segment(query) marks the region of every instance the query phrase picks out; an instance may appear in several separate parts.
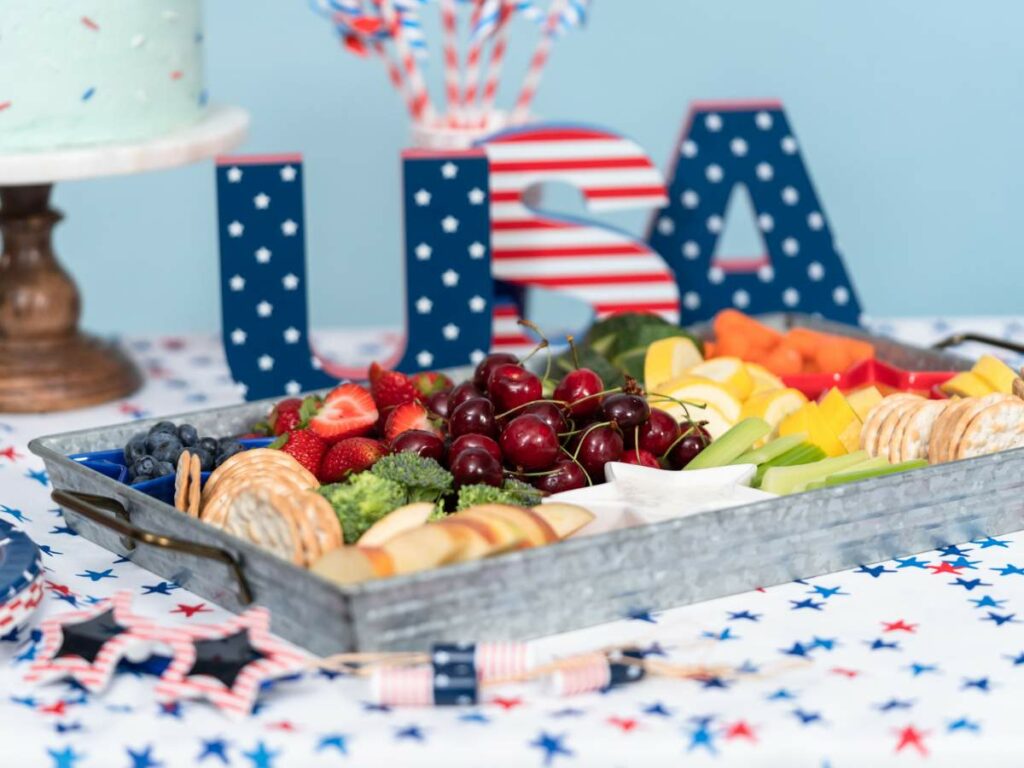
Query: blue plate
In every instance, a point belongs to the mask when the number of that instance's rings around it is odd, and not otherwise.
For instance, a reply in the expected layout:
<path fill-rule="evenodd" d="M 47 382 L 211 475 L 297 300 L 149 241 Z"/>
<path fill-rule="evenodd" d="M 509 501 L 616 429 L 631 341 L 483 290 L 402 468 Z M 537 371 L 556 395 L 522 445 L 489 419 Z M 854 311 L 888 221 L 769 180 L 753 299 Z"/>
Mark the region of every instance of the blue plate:
<path fill-rule="evenodd" d="M 128 483 L 128 472 L 122 448 L 69 455 L 70 459 L 123 483 Z M 169 475 L 158 478 L 133 484 L 132 487 L 165 502 L 173 505 L 175 476 Z M 247 438 L 238 440 L 246 450 L 265 447 L 273 442 L 275 438 L 267 437 L 265 438 Z M 211 472 L 203 472 L 201 476 L 204 484 Z"/>
<path fill-rule="evenodd" d="M 28 587 L 37 577 L 41 569 L 41 560 L 39 548 L 27 535 L 5 522 L 0 521 L 0 606 Z"/>

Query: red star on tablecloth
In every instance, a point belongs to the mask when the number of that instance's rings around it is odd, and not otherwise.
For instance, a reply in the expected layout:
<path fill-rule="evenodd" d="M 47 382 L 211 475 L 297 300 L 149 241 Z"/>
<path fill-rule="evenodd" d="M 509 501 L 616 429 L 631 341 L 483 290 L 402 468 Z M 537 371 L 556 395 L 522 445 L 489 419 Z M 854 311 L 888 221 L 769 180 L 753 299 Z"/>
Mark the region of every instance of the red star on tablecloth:
<path fill-rule="evenodd" d="M 213 612 L 203 603 L 199 603 L 194 605 L 182 604 L 179 603 L 175 609 L 170 610 L 170 613 L 175 614 L 183 614 L 186 618 L 190 618 L 198 613 L 202 613 Z"/>
<path fill-rule="evenodd" d="M 908 624 L 901 619 L 894 622 L 883 622 L 884 632 L 905 631 L 903 632 L 914 633 L 916 630 L 917 624 Z"/>
<path fill-rule="evenodd" d="M 928 756 L 928 751 L 923 741 L 928 732 L 918 730 L 911 725 L 897 731 L 899 739 L 895 752 L 900 752 L 906 748 L 913 748 L 923 756 Z"/>
<path fill-rule="evenodd" d="M 507 711 L 523 704 L 522 699 L 518 697 L 512 698 L 496 697 L 488 702 L 490 703 L 495 704 Z"/>
<path fill-rule="evenodd" d="M 0 450 L 0 457 L 6 458 L 13 462 L 24 457 L 17 452 L 14 446 L 10 446 Z"/>
<path fill-rule="evenodd" d="M 835 667 L 830 670 L 833 674 L 844 676 L 851 679 L 857 677 L 860 673 L 856 670 L 849 669 L 840 667 Z"/>
<path fill-rule="evenodd" d="M 937 565 L 929 565 L 928 568 L 932 570 L 933 575 L 946 574 L 952 574 L 959 575 L 962 568 L 962 566 L 955 566 L 948 562 L 944 561 Z"/>
<path fill-rule="evenodd" d="M 756 741 L 756 734 L 749 724 L 742 720 L 740 720 L 727 726 L 724 735 L 726 739 L 730 739 L 743 738 L 752 742 Z"/>
<path fill-rule="evenodd" d="M 616 716 L 608 718 L 608 723 L 620 729 L 624 732 L 630 732 L 636 729 L 639 724 L 635 719 L 629 718 L 621 718 Z"/>

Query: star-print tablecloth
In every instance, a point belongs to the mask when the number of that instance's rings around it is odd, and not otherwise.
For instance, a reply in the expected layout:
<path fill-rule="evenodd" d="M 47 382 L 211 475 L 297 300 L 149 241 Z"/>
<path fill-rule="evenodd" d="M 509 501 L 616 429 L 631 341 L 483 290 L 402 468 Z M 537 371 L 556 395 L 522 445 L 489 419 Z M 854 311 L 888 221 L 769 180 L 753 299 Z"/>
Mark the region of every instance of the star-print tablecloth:
<path fill-rule="evenodd" d="M 76 536 L 49 498 L 50 486 L 41 462 L 26 451 L 30 437 L 238 401 L 214 338 L 131 340 L 128 344 L 148 376 L 145 387 L 130 400 L 79 412 L 47 416 L 0 416 L 0 518 L 25 529 L 44 550 L 47 596 L 32 625 L 0 638 L 0 765 L 4 768 L 151 768 L 179 766 L 266 768 L 333 766 L 635 766 L 673 765 L 882 766 L 911 764 L 1021 766 L 1024 752 L 1024 532 L 956 543 L 934 551 L 668 611 L 636 610 L 618 622 L 538 641 L 546 652 L 566 654 L 619 642 L 633 642 L 660 659 L 740 666 L 740 678 L 693 681 L 649 680 L 600 694 L 558 699 L 531 685 L 488 691 L 480 707 L 394 710 L 370 703 L 364 681 L 316 672 L 275 686 L 262 697 L 252 718 L 232 723 L 203 702 L 158 706 L 152 694 L 154 678 L 147 663 L 128 664 L 103 696 L 89 695 L 63 683 L 31 689 L 20 678 L 37 651 L 37 620 L 129 589 L 137 611 L 168 623 L 210 622 L 225 618 L 226 612 Z M 973 330 L 1024 340 L 1024 322 L 982 318 L 953 321 L 922 320 L 873 323 L 876 330 L 927 344 L 955 330 Z M 348 362 L 381 354 L 378 334 L 327 333 L 320 344 Z"/>

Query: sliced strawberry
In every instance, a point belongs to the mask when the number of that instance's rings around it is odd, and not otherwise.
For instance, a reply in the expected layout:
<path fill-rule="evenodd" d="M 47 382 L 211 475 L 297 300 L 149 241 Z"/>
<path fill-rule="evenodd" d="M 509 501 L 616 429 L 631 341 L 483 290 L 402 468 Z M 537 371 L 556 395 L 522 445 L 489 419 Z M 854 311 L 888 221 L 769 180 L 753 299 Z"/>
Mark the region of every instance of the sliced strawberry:
<path fill-rule="evenodd" d="M 421 401 L 425 401 L 431 396 L 440 392 L 445 392 L 453 388 L 454 385 L 451 379 L 443 373 L 435 372 L 423 372 L 415 374 L 411 378 L 412 384 L 415 388 Z"/>
<path fill-rule="evenodd" d="M 333 483 L 341 480 L 350 474 L 367 470 L 382 457 L 387 454 L 387 450 L 379 441 L 364 437 L 353 437 L 339 441 L 329 448 L 323 457 L 317 477 L 323 483 Z"/>
<path fill-rule="evenodd" d="M 310 429 L 299 429 L 281 436 L 284 443 L 280 446 L 280 450 L 292 456 L 303 466 L 315 475 L 319 472 L 321 461 L 327 447 L 326 441 L 315 432 Z"/>
<path fill-rule="evenodd" d="M 374 364 L 370 371 L 371 393 L 378 409 L 384 409 L 416 400 L 419 393 L 408 376 L 400 372 L 386 370 Z"/>
<path fill-rule="evenodd" d="M 427 409 L 418 402 L 411 402 L 397 406 L 387 418 L 384 433 L 385 438 L 389 441 L 401 433 L 411 430 L 423 430 L 439 434 L 441 434 L 430 418 Z"/>
<path fill-rule="evenodd" d="M 339 386 L 329 393 L 319 411 L 310 421 L 310 428 L 327 441 L 332 443 L 347 437 L 362 435 L 371 430 L 378 418 L 377 408 L 370 393 L 361 386 L 348 382 Z"/>

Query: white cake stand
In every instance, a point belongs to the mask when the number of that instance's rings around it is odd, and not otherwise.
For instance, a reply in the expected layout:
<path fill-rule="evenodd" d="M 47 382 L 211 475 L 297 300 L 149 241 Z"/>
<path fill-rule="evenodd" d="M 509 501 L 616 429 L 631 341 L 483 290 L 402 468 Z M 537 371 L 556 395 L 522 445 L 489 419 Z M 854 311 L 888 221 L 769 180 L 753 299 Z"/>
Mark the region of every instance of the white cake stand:
<path fill-rule="evenodd" d="M 244 110 L 232 107 L 211 107 L 201 121 L 183 130 L 144 142 L 15 154 L 0 154 L 0 233 L 3 239 L 3 252 L 0 258 L 0 412 L 45 412 L 82 407 L 126 396 L 138 387 L 142 379 L 132 363 L 117 347 L 79 332 L 80 296 L 73 281 L 56 260 L 51 247 L 51 229 L 63 216 L 48 205 L 54 182 L 158 170 L 206 159 L 237 146 L 246 136 L 250 117 Z"/>

